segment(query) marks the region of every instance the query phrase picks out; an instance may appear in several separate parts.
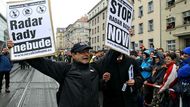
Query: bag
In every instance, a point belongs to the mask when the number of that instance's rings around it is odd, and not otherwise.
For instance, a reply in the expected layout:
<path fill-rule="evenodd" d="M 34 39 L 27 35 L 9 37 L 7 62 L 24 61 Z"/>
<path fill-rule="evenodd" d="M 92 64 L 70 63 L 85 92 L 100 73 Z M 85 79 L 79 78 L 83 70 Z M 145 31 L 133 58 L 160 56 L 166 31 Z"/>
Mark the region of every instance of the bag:
<path fill-rule="evenodd" d="M 12 68 L 12 64 L 9 59 L 9 58 L 4 55 L 1 55 L 0 58 L 0 72 L 10 72 Z"/>

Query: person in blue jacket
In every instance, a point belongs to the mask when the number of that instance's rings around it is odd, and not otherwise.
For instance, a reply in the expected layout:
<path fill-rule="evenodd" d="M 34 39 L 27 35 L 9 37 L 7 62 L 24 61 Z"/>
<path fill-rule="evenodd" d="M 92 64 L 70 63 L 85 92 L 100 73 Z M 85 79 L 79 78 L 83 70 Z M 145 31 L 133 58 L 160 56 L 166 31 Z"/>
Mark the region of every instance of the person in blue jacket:
<path fill-rule="evenodd" d="M 145 50 L 143 54 L 143 60 L 141 66 L 141 74 L 144 80 L 145 80 L 144 83 L 147 83 L 147 80 L 151 78 L 152 70 L 152 63 L 153 61 L 150 57 L 150 55 L 151 51 L 149 50 Z M 144 85 L 143 89 L 144 99 L 144 106 L 146 107 L 151 103 L 152 99 L 153 90 L 154 89 L 150 88 L 150 86 Z"/>
<path fill-rule="evenodd" d="M 2 53 L 0 56 L 0 63 L 1 61 L 0 65 L 1 63 L 0 68 L 0 94 L 1 92 L 3 79 L 4 75 L 5 77 L 5 92 L 8 93 L 10 92 L 9 88 L 10 78 L 10 73 L 12 66 L 9 56 L 9 53 L 7 48 L 3 48 Z"/>
<path fill-rule="evenodd" d="M 179 67 L 178 73 L 178 77 L 177 75 L 179 83 L 181 83 L 183 92 L 181 92 L 182 94 L 182 101 L 183 107 L 190 107 L 190 47 L 185 47 L 187 48 L 183 49 L 183 61 L 180 68 Z"/>

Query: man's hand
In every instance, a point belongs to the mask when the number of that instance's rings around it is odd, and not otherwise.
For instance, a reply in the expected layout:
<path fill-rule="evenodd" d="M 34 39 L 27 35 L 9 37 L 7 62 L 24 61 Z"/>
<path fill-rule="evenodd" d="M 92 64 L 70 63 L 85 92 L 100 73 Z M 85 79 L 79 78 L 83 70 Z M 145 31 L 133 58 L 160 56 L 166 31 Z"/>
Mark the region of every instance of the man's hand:
<path fill-rule="evenodd" d="M 7 48 L 3 48 L 2 54 L 3 53 L 8 53 L 8 49 Z"/>
<path fill-rule="evenodd" d="M 103 80 L 107 82 L 109 79 L 110 81 L 111 74 L 107 72 L 106 71 L 103 75 Z"/>
<path fill-rule="evenodd" d="M 7 46 L 9 49 L 13 47 L 14 45 L 13 41 L 12 40 L 8 40 L 7 42 Z"/>
<path fill-rule="evenodd" d="M 129 86 L 133 86 L 135 84 L 135 80 L 133 79 L 129 80 L 127 82 L 128 87 Z"/>

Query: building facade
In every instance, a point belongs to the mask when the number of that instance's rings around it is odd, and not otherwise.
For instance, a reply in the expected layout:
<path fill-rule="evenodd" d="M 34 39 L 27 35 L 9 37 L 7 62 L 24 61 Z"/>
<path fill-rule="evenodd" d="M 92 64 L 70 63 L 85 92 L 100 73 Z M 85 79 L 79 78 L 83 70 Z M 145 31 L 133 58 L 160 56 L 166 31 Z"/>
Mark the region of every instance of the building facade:
<path fill-rule="evenodd" d="M 185 47 L 190 46 L 190 0 L 161 0 L 163 1 L 161 5 L 162 5 L 161 12 L 162 10 L 162 15 L 161 20 L 162 24 L 161 26 L 162 38 L 162 42 L 161 40 L 162 45 L 161 46 L 166 50 L 171 50 L 182 49 Z"/>
<path fill-rule="evenodd" d="M 131 48 L 134 49 L 139 49 L 142 43 L 146 48 L 150 48 L 151 44 L 153 44 L 155 48 L 162 48 L 166 51 L 171 50 L 182 49 L 185 47 L 190 46 L 190 1 L 188 0 L 149 0 L 145 1 L 141 0 L 138 0 L 134 1 L 134 18 L 132 22 L 132 28 L 134 32 L 134 34 L 131 38 Z"/>
<path fill-rule="evenodd" d="M 8 38 L 8 33 L 7 26 L 7 22 L 4 16 L 0 13 L 0 49 L 2 49 L 3 44 L 5 47 L 5 42 Z"/>
<path fill-rule="evenodd" d="M 56 50 L 62 50 L 64 47 L 64 43 L 63 45 L 64 41 L 63 39 L 64 37 L 64 33 L 65 29 L 63 28 L 57 28 L 56 35 Z"/>
<path fill-rule="evenodd" d="M 190 0 L 128 0 L 134 7 L 134 13 L 132 23 L 133 36 L 131 36 L 131 49 L 135 50 L 139 50 L 140 46 L 143 45 L 148 49 L 154 46 L 154 48 L 162 48 L 166 51 L 171 50 L 182 49 L 185 47 L 190 46 Z M 83 41 L 87 41 L 95 51 L 100 50 L 107 48 L 105 45 L 105 39 L 106 35 L 105 33 L 106 28 L 107 10 L 108 0 L 100 0 L 88 13 L 88 23 L 88 27 L 82 27 L 77 21 L 73 24 L 69 25 L 64 33 L 63 42 L 64 40 L 64 48 L 71 48 L 74 43 Z M 82 31 L 81 28 L 85 28 L 86 33 L 79 33 L 79 31 Z M 80 36 L 81 35 L 87 35 L 85 36 Z"/>
<path fill-rule="evenodd" d="M 90 31 L 89 33 L 90 37 L 90 44 L 92 48 L 93 46 L 93 50 L 97 51 L 98 50 L 102 50 L 106 48 L 105 45 L 105 29 L 106 31 L 105 27 L 107 16 L 107 0 L 102 0 L 92 8 L 88 13 L 88 20 Z"/>
<path fill-rule="evenodd" d="M 143 45 L 147 48 L 149 48 L 152 46 L 156 47 L 154 48 L 159 48 L 161 45 L 161 33 L 160 28 L 161 30 L 160 24 L 161 26 L 161 19 L 160 21 L 161 16 L 161 12 L 160 7 L 161 9 L 160 1 L 162 0 L 135 0 L 133 3 L 134 9 L 134 13 L 132 23 L 133 35 L 131 38 L 131 48 L 134 50 L 138 50 L 141 45 Z"/>
<path fill-rule="evenodd" d="M 74 44 L 80 42 L 84 42 L 89 43 L 89 26 L 87 20 L 88 22 L 88 18 L 89 17 L 85 16 L 83 17 L 82 17 L 79 19 L 74 23 L 69 25 L 66 29 L 64 33 L 63 41 L 64 45 L 64 46 L 63 50 L 64 49 L 70 50 L 73 45 Z"/>

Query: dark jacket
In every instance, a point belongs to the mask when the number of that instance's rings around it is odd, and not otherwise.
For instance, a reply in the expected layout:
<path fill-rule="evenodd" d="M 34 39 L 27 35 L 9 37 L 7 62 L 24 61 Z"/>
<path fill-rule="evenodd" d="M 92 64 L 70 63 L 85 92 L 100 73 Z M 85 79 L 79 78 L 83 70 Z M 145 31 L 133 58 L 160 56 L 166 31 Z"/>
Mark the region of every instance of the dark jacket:
<path fill-rule="evenodd" d="M 153 69 L 157 70 L 156 71 L 148 81 L 148 82 L 153 83 L 159 85 L 161 85 L 163 83 L 163 79 L 166 71 L 167 69 L 167 68 L 163 66 L 165 64 L 164 59 L 164 57 L 162 53 L 158 52 L 155 54 L 155 56 L 153 62 Z M 156 57 L 160 59 L 160 61 L 156 63 L 155 60 Z"/>
<path fill-rule="evenodd" d="M 109 55 L 110 51 L 107 55 L 98 62 L 90 64 L 83 64 L 75 62 L 71 64 L 60 62 L 53 62 L 50 60 L 42 58 L 32 59 L 27 61 L 30 65 L 38 70 L 43 73 L 51 77 L 57 81 L 60 85 L 57 98 L 59 107 L 98 107 L 98 101 L 99 75 L 102 75 L 101 71 L 102 72 L 104 68 L 104 65 L 108 63 L 113 56 L 109 56 L 113 54 Z"/>
<path fill-rule="evenodd" d="M 143 80 L 140 74 L 140 67 L 135 59 L 132 58 L 128 56 L 127 56 L 120 62 L 115 61 L 117 60 L 112 61 L 109 65 L 110 66 L 105 69 L 105 72 L 109 72 L 111 75 L 111 76 L 110 80 L 104 83 L 103 88 L 103 98 L 104 96 L 103 103 L 103 107 L 137 107 L 138 90 L 138 88 L 139 90 L 143 83 Z M 129 86 L 127 86 L 126 91 L 122 91 L 122 88 L 125 82 L 129 80 L 129 75 L 128 71 L 131 65 L 133 65 L 134 76 L 135 84 L 132 88 L 133 91 L 131 93 L 131 90 Z"/>

